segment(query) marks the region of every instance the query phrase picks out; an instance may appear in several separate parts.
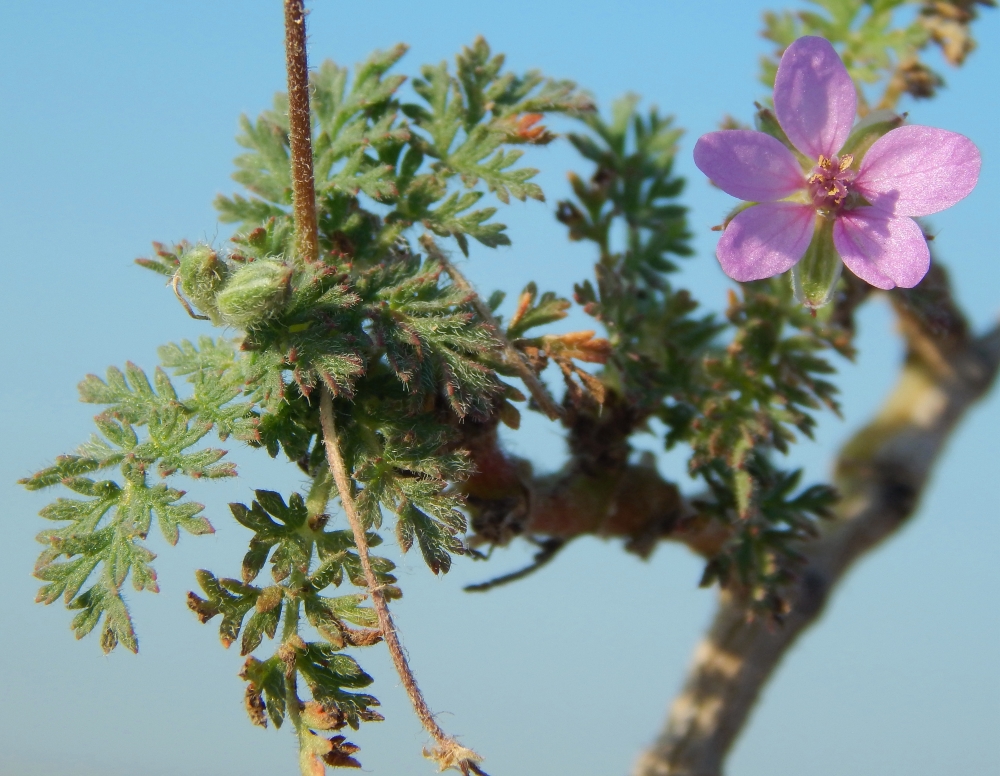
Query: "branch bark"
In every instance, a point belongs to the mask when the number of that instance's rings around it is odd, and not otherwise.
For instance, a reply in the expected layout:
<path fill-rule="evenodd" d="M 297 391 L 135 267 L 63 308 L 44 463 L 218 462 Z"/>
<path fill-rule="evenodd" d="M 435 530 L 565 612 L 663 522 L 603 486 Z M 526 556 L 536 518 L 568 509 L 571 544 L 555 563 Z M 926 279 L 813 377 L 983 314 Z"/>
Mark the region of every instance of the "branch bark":
<path fill-rule="evenodd" d="M 685 685 L 674 702 L 664 728 L 655 743 L 638 759 L 633 776 L 721 776 L 726 756 L 746 722 L 763 687 L 798 636 L 820 617 L 833 589 L 856 560 L 898 530 L 915 511 L 934 464 L 958 422 L 993 383 L 1000 361 L 1000 326 L 979 338 L 968 337 L 963 319 L 949 301 L 937 323 L 931 323 L 901 296 L 894 299 L 909 352 L 899 380 L 876 418 L 849 441 L 836 460 L 835 482 L 842 496 L 835 519 L 824 527 L 820 538 L 801 547 L 807 562 L 790 597 L 792 608 L 784 624 L 776 629 L 761 621 L 748 622 L 742 600 L 723 591 L 713 624 L 695 652 Z"/>

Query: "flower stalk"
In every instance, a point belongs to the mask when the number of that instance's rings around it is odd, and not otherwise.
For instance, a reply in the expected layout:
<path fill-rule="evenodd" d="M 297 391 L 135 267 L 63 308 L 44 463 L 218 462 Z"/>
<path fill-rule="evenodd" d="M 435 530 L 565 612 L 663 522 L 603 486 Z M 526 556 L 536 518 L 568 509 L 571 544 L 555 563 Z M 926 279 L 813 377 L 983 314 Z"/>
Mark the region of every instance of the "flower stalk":
<path fill-rule="evenodd" d="M 359 559 L 382 635 L 394 665 L 420 721 L 435 740 L 436 746 L 424 754 L 436 761 L 442 770 L 455 769 L 466 775 L 484 773 L 477 765 L 483 759 L 473 751 L 459 744 L 438 725 L 420 690 L 399 639 L 399 634 L 372 566 L 366 533 L 353 496 L 353 486 L 345 465 L 334 419 L 331 393 L 326 385 L 321 385 L 319 399 L 321 428 L 329 469 L 353 533 Z M 289 96 L 289 118 L 296 242 L 300 259 L 308 262 L 315 261 L 319 254 L 311 134 L 311 115 L 309 101 L 304 0 L 285 0 L 286 50 Z M 298 717 L 297 697 L 293 698 L 295 657 L 289 657 L 289 713 L 303 741 L 302 730 Z M 286 650 L 291 651 L 293 645 L 285 644 Z M 286 634 L 286 638 L 294 638 L 294 634 Z M 298 613 L 297 605 L 290 612 Z"/>
<path fill-rule="evenodd" d="M 315 261 L 319 254 L 313 168 L 312 141 L 306 42 L 305 11 L 303 0 L 284 0 L 286 65 L 289 105 L 289 134 L 291 154 L 294 218 L 296 226 L 296 243 L 300 260 Z"/>
<path fill-rule="evenodd" d="M 320 393 L 320 414 L 323 437 L 329 467 L 354 536 L 359 558 L 382 634 L 394 665 L 416 713 L 422 724 L 435 740 L 436 748 L 424 751 L 425 756 L 436 761 L 442 770 L 455 769 L 467 776 L 471 773 L 486 776 L 478 766 L 482 759 L 477 753 L 459 744 L 439 726 L 418 685 L 400 641 L 397 628 L 389 610 L 386 599 L 371 564 L 365 530 L 352 493 L 352 484 L 344 462 L 333 413 L 332 398 L 326 386 L 322 386 Z"/>

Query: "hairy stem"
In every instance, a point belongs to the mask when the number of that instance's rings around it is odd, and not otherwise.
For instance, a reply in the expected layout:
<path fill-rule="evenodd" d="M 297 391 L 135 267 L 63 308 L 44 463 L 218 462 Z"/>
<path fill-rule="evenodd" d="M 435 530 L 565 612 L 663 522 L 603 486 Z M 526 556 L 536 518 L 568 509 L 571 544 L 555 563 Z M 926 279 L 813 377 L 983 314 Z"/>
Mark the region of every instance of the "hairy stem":
<path fill-rule="evenodd" d="M 747 620 L 744 600 L 723 591 L 714 622 L 697 649 L 685 685 L 673 705 L 661 735 L 635 766 L 633 776 L 722 776 L 725 757 L 742 729 L 764 686 L 799 635 L 820 618 L 833 589 L 855 561 L 893 534 L 915 511 L 934 464 L 957 423 L 993 383 L 1000 361 L 1000 327 L 980 338 L 956 336 L 956 330 L 929 332 L 902 307 L 901 326 L 908 342 L 908 356 L 899 381 L 876 418 L 849 441 L 837 459 L 835 482 L 842 496 L 835 520 L 825 526 L 821 538 L 801 547 L 807 563 L 789 597 L 792 608 L 782 627 Z"/>
<path fill-rule="evenodd" d="M 543 412 L 552 420 L 560 419 L 563 415 L 562 409 L 555 401 L 532 368 L 527 363 L 523 354 L 514 347 L 504 334 L 492 312 L 470 283 L 440 249 L 429 235 L 423 235 L 420 241 L 429 254 L 441 263 L 457 288 L 470 295 L 471 303 L 478 314 L 492 329 L 497 340 L 502 347 L 506 361 L 516 371 Z"/>
<path fill-rule="evenodd" d="M 439 763 L 441 769 L 454 768 L 465 774 L 482 772 L 476 764 L 482 759 L 473 751 L 461 746 L 440 728 L 421 693 L 408 663 L 386 601 L 371 565 L 366 535 L 353 498 L 351 484 L 342 456 L 333 416 L 331 395 L 325 385 L 320 388 L 320 418 L 328 465 L 352 529 L 359 557 L 383 636 L 398 674 L 421 722 L 436 741 L 437 747 L 426 754 Z M 285 0 L 286 60 L 288 85 L 290 138 L 296 242 L 300 258 L 306 261 L 314 261 L 319 257 L 311 133 L 304 0 Z M 295 664 L 293 655 L 288 662 L 289 713 L 299 730 L 297 699 L 294 695 Z M 318 477 L 310 494 L 310 507 L 315 508 L 330 492 L 323 489 L 322 477 Z M 292 627 L 297 630 L 298 607 L 296 602 Z M 286 620 L 286 632 L 292 621 Z M 291 639 L 294 632 L 284 634 Z"/>
<path fill-rule="evenodd" d="M 320 394 L 320 419 L 328 464 L 353 533 L 360 561 L 385 643 L 408 696 L 420 721 L 436 742 L 437 747 L 425 754 L 438 762 L 442 769 L 453 768 L 466 774 L 483 772 L 475 765 L 482 760 L 476 753 L 460 745 L 439 726 L 420 689 L 408 661 L 384 595 L 371 565 L 365 529 L 357 510 L 352 491 L 352 484 L 345 466 L 334 420 L 331 394 L 323 385 Z"/>
<path fill-rule="evenodd" d="M 296 243 L 299 257 L 307 261 L 315 261 L 319 254 L 311 137 L 311 120 L 306 43 L 305 13 L 303 0 L 285 0 L 285 45 L 289 108 L 289 117 L 294 216 L 296 227 Z"/>

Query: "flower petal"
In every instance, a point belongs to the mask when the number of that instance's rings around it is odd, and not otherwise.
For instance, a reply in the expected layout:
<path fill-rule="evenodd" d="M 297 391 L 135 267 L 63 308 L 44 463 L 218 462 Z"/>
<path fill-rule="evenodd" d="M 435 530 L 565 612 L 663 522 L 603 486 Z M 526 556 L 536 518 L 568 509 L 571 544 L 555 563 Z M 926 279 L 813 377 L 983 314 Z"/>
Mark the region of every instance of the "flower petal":
<path fill-rule="evenodd" d="M 717 246 L 717 257 L 725 273 L 735 280 L 743 282 L 771 277 L 785 272 L 801 259 L 809 245 L 814 231 L 815 212 L 812 206 L 787 202 L 756 204 L 741 212 L 729 223 Z"/>
<path fill-rule="evenodd" d="M 838 217 L 833 230 L 834 244 L 844 263 L 853 273 L 875 287 L 886 290 L 895 287 L 912 288 L 925 276 L 929 268 L 930 255 L 925 236 L 917 223 L 910 218 L 894 216 L 872 207 L 863 207 L 850 211 L 845 211 Z"/>
<path fill-rule="evenodd" d="M 980 153 L 972 141 L 960 134 L 930 127 L 908 125 L 892 130 L 875 142 L 864 156 L 854 186 L 873 205 L 884 211 L 905 216 L 922 216 L 935 213 L 952 206 L 969 194 L 977 183 L 981 162 Z"/>
<path fill-rule="evenodd" d="M 699 169 L 726 193 L 747 201 L 768 202 L 780 200 L 805 187 L 805 177 L 793 154 L 780 141 L 764 133 L 750 130 L 723 130 L 709 133 L 698 139 L 694 151 L 694 161 Z"/>
<path fill-rule="evenodd" d="M 840 151 L 849 135 L 856 116 L 857 97 L 854 84 L 841 60 L 831 44 L 821 37 L 806 36 L 795 40 L 785 51 L 779 64 L 774 89 L 774 102 L 777 119 L 793 145 L 808 157 L 816 160 L 820 156 L 832 157 Z"/>

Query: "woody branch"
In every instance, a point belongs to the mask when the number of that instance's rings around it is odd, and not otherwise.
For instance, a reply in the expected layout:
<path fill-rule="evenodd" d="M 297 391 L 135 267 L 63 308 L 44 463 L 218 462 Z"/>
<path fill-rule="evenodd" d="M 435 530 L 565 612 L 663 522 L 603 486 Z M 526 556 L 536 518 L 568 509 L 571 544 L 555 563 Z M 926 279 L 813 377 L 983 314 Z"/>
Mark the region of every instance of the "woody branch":
<path fill-rule="evenodd" d="M 726 757 L 767 681 L 798 636 L 820 617 L 836 585 L 856 561 L 894 533 L 914 514 L 933 467 L 956 425 L 992 385 L 1000 363 L 1000 326 L 978 338 L 969 335 L 962 318 L 948 298 L 941 301 L 945 324 L 932 327 L 919 320 L 897 295 L 894 304 L 907 345 L 907 356 L 898 383 L 875 418 L 846 444 L 836 460 L 835 483 L 842 495 L 834 520 L 824 527 L 820 538 L 800 548 L 807 561 L 790 595 L 791 610 L 782 627 L 772 628 L 760 621 L 748 621 L 744 601 L 724 590 L 711 628 L 696 649 L 687 679 L 656 742 L 641 756 L 633 771 L 634 776 L 721 776 Z"/>

